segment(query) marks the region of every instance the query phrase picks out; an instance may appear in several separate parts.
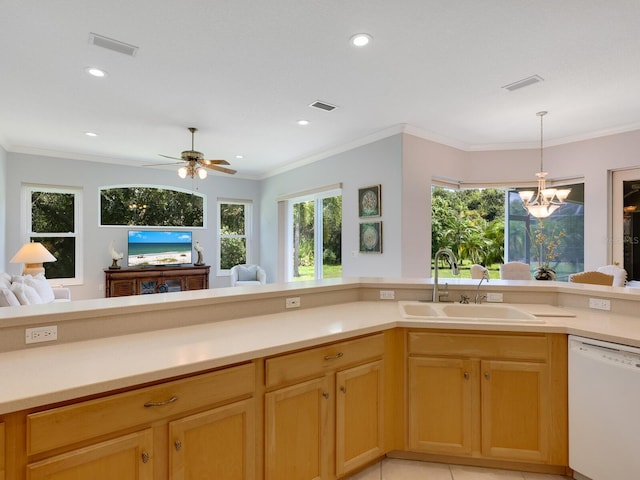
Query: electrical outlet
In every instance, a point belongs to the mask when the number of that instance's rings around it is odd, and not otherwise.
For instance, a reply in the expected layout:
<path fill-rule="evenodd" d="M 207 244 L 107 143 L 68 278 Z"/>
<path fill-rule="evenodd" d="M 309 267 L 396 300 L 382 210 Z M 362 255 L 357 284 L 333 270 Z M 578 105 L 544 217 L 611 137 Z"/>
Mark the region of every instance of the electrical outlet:
<path fill-rule="evenodd" d="M 503 302 L 503 294 L 501 293 L 493 293 L 489 292 L 488 294 L 487 292 L 487 302 L 491 302 L 498 303 Z"/>
<path fill-rule="evenodd" d="M 54 326 L 49 326 L 30 328 L 25 329 L 25 340 L 26 344 L 38 343 L 43 342 L 47 342 L 57 340 L 57 326 L 53 325 Z"/>
<path fill-rule="evenodd" d="M 610 300 L 607 299 L 591 298 L 589 300 L 589 308 L 603 310 L 610 311 L 611 307 L 610 304 Z"/>
<path fill-rule="evenodd" d="M 288 308 L 297 308 L 301 306 L 301 302 L 300 297 L 288 297 L 290 298 L 286 298 L 285 307 Z"/>
<path fill-rule="evenodd" d="M 381 299 L 390 300 L 394 300 L 395 298 L 395 291 L 391 290 L 380 290 L 379 294 L 379 298 Z"/>

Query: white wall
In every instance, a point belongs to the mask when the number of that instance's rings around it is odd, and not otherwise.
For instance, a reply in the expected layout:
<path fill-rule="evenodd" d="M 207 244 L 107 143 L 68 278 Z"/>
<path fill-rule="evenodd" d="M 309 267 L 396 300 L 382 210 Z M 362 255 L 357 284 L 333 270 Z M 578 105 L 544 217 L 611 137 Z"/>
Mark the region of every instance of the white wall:
<path fill-rule="evenodd" d="M 7 257 L 6 242 L 6 219 L 7 187 L 7 153 L 0 145 L 0 272 L 5 271 L 5 259 L 11 257 Z"/>
<path fill-rule="evenodd" d="M 215 273 L 217 264 L 217 251 L 216 236 L 217 226 L 216 203 L 218 197 L 254 200 L 254 230 L 257 234 L 252 253 L 259 262 L 259 252 L 260 184 L 256 181 L 211 174 L 205 181 L 181 180 L 175 171 L 125 166 L 12 153 L 7 154 L 7 174 L 6 197 L 13 207 L 7 210 L 6 225 L 6 258 L 10 258 L 20 247 L 25 240 L 20 233 L 19 203 L 21 184 L 32 184 L 83 187 L 84 284 L 71 286 L 73 299 L 104 297 L 104 291 L 99 288 L 104 285 L 104 270 L 112 263 L 108 250 L 109 243 L 113 240 L 118 251 L 126 251 L 128 227 L 99 227 L 99 188 L 103 186 L 130 184 L 179 187 L 185 189 L 195 189 L 206 196 L 206 229 L 193 229 L 193 239 L 203 246 L 205 263 L 211 266 L 210 286 L 229 286 L 228 277 L 217 277 Z M 14 274 L 20 273 L 21 265 L 5 263 L 6 270 Z"/>
<path fill-rule="evenodd" d="M 401 232 L 402 190 L 401 135 L 395 135 L 328 158 L 263 180 L 261 202 L 262 213 L 261 226 L 261 254 L 262 264 L 267 271 L 269 281 L 274 281 L 278 268 L 278 229 L 277 200 L 279 196 L 300 192 L 317 187 L 339 183 L 343 183 L 343 207 L 342 258 L 343 276 L 401 276 Z M 358 188 L 382 184 L 382 217 L 369 219 L 383 222 L 383 254 L 359 254 L 359 223 L 365 220 L 358 218 Z"/>

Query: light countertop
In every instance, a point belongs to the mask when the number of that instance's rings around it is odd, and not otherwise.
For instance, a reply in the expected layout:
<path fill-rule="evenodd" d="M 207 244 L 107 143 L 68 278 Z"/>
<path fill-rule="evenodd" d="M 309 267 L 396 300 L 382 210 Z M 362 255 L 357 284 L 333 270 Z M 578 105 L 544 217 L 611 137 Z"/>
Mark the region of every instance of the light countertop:
<path fill-rule="evenodd" d="M 632 317 L 585 309 L 562 309 L 572 316 L 544 316 L 545 323 L 497 323 L 478 321 L 472 324 L 449 321 L 434 322 L 403 319 L 396 301 L 360 301 L 174 328 L 41 347 L 0 353 L 0 375 L 3 387 L 0 391 L 0 414 L 21 410 L 204 370 L 224 366 L 320 344 L 397 327 L 575 334 L 640 347 L 640 320 Z M 532 314 L 554 315 L 554 311 L 547 311 L 539 305 L 529 305 Z M 526 311 L 527 305 L 517 305 Z"/>

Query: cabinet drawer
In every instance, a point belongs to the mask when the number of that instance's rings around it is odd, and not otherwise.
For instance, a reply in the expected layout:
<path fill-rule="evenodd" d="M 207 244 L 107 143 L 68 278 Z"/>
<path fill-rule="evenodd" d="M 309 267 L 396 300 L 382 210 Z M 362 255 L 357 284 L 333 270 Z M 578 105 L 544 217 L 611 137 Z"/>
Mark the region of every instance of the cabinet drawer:
<path fill-rule="evenodd" d="M 384 352 L 384 337 L 382 333 L 372 336 L 309 349 L 304 351 L 267 359 L 265 367 L 267 388 L 313 377 L 370 359 L 382 356 Z"/>
<path fill-rule="evenodd" d="M 548 343 L 546 335 L 503 335 L 481 334 L 470 334 L 423 332 L 408 332 L 408 348 L 409 354 L 419 354 L 445 356 L 459 356 L 485 358 L 494 358 L 523 360 L 546 361 L 548 354 Z"/>
<path fill-rule="evenodd" d="M 253 363 L 239 366 L 114 395 L 27 415 L 27 451 L 29 455 L 72 444 L 140 425 L 147 425 L 176 415 L 214 405 L 221 402 L 252 394 L 255 386 L 255 371 Z"/>

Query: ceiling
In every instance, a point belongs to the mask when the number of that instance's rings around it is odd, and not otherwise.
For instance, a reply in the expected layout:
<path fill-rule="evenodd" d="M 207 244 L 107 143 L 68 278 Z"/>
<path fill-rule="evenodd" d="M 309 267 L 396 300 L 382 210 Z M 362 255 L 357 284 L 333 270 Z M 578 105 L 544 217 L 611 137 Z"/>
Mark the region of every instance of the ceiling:
<path fill-rule="evenodd" d="M 227 159 L 243 178 L 261 178 L 347 147 L 403 130 L 466 150 L 534 147 L 540 143 L 538 110 L 550 111 L 544 119 L 545 146 L 640 128 L 640 28 L 640 3 L 636 0 L 312 0 L 56 0 L 3 0 L 0 28 L 0 143 L 6 150 L 134 165 L 172 163 L 158 154 L 177 156 L 192 145 L 187 127 L 198 127 L 194 146 L 208 158 Z M 90 44 L 91 32 L 139 47 L 134 57 Z M 544 81 L 512 92 L 501 87 L 535 74 Z M 349 44 L 350 36 L 363 31 L 374 37 L 368 47 L 356 48 Z M 109 75 L 98 80 L 84 71 L 91 66 L 103 68 Z M 316 99 L 339 107 L 330 112 L 309 107 Z M 86 137 L 87 130 L 99 133 L 97 137 Z M 296 124 L 305 118 L 310 125 Z"/>

